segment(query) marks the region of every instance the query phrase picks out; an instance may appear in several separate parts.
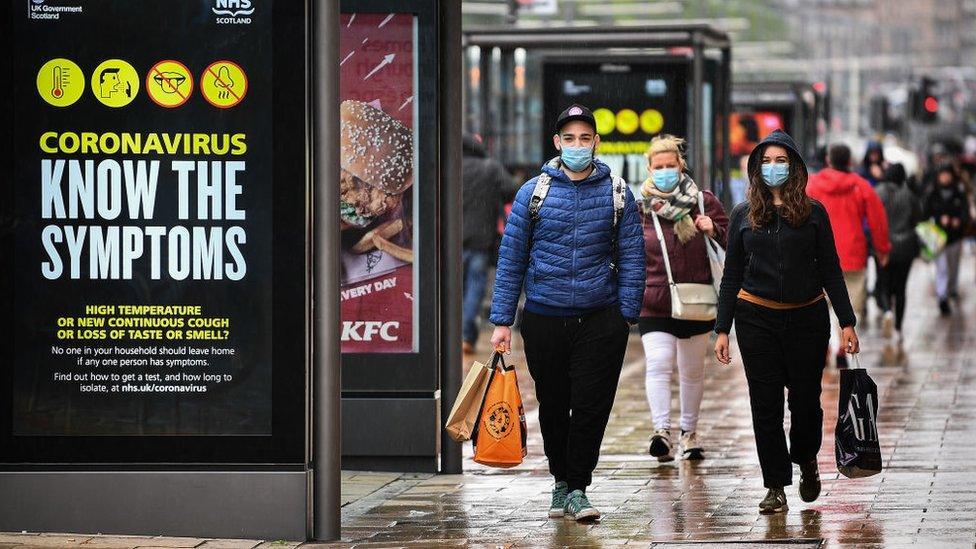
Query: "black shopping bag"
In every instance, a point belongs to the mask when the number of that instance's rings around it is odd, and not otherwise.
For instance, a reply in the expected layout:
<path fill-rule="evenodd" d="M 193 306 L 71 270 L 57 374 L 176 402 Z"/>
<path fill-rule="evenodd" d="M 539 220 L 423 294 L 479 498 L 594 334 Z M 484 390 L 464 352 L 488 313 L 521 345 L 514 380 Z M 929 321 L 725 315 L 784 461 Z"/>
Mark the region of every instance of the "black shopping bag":
<path fill-rule="evenodd" d="M 840 370 L 840 396 L 838 404 L 838 417 L 835 433 L 835 450 L 837 466 L 840 473 L 849 478 L 861 478 L 880 473 L 882 465 L 877 425 L 878 401 L 877 386 L 864 368 Z"/>

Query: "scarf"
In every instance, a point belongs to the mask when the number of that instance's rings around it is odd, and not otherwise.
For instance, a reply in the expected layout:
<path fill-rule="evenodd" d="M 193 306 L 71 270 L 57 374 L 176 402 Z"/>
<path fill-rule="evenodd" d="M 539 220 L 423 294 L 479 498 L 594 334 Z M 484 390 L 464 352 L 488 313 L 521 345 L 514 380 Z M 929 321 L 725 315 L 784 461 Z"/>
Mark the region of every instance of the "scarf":
<path fill-rule="evenodd" d="M 700 191 L 692 179 L 687 176 L 683 176 L 681 181 L 675 189 L 669 193 L 665 193 L 656 188 L 650 177 L 642 184 L 641 193 L 644 198 L 642 204 L 645 214 L 650 215 L 652 211 L 662 218 L 674 222 L 674 231 L 680 243 L 685 244 L 696 236 L 698 231 L 694 223 L 693 216 L 689 213 L 698 208 L 698 196 Z"/>

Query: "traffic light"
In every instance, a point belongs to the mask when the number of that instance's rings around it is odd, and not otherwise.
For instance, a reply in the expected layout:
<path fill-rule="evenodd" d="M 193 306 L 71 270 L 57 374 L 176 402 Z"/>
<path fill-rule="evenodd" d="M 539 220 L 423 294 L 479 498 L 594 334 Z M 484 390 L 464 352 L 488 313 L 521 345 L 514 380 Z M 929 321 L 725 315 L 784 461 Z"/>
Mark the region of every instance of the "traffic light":
<path fill-rule="evenodd" d="M 929 77 L 923 77 L 919 83 L 918 89 L 913 91 L 910 98 L 911 102 L 912 118 L 918 122 L 930 124 L 937 122 L 939 110 L 939 100 L 934 90 L 936 82 Z"/>

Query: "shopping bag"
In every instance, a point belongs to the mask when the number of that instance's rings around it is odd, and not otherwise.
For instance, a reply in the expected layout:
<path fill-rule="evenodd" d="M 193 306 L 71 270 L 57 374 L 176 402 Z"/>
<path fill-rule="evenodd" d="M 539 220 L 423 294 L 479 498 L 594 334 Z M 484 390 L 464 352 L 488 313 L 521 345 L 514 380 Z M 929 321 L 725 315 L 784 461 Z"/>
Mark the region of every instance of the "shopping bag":
<path fill-rule="evenodd" d="M 503 362 L 499 365 L 493 368 L 489 385 L 481 408 L 475 436 L 473 440 L 475 446 L 474 461 L 491 467 L 507 468 L 519 465 L 526 455 L 526 447 L 527 431 L 524 411 L 514 367 L 508 367 Z"/>
<path fill-rule="evenodd" d="M 877 425 L 878 401 L 877 386 L 865 370 L 859 367 L 840 371 L 840 396 L 838 404 L 838 418 L 835 431 L 835 451 L 837 466 L 840 473 L 849 478 L 858 478 L 870 476 L 881 472 L 882 464 Z"/>
<path fill-rule="evenodd" d="M 716 295 L 720 294 L 720 287 L 723 276 L 725 259 L 726 254 L 724 249 L 719 245 L 718 241 L 705 234 L 705 243 L 710 269 L 712 276 L 712 284 L 715 290 Z M 703 194 L 699 192 L 699 208 L 701 215 L 705 216 L 704 201 Z"/>
<path fill-rule="evenodd" d="M 455 400 L 448 418 L 445 424 L 445 428 L 451 438 L 459 442 L 467 441 L 471 439 L 491 376 L 492 372 L 499 362 L 504 363 L 500 353 L 493 352 L 488 361 L 488 366 L 476 360 L 472 365 Z"/>
<path fill-rule="evenodd" d="M 933 221 L 929 220 L 916 224 L 915 231 L 919 238 L 921 246 L 921 256 L 924 260 L 929 261 L 933 260 L 945 248 L 947 241 L 947 234 L 940 226 Z"/>

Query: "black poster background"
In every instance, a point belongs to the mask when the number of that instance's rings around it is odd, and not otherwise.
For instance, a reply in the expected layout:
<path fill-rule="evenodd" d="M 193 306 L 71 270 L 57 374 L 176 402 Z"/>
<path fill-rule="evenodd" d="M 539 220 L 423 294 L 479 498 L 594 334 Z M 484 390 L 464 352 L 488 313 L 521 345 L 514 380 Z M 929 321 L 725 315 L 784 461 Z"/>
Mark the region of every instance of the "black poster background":
<path fill-rule="evenodd" d="M 27 19 L 32 0 L 13 0 L 3 12 L 4 45 L 18 53 L 0 65 L 11 76 L 3 118 L 8 152 L 2 220 L 4 305 L 9 319 L 4 356 L 4 410 L 0 411 L 0 443 L 6 460 L 25 461 L 300 461 L 303 426 L 303 334 L 304 125 L 303 4 L 288 7 L 255 1 L 250 24 L 218 24 L 214 1 L 172 2 L 164 0 L 120 1 L 46 0 L 52 6 L 83 5 L 83 13 L 62 13 L 58 21 Z M 39 236 L 45 225 L 75 225 L 244 227 L 248 241 L 240 246 L 248 267 L 243 280 L 173 280 L 166 271 L 168 250 L 163 237 L 162 278 L 150 279 L 148 237 L 143 257 L 134 263 L 132 280 L 88 280 L 87 250 L 82 257 L 81 280 L 72 280 L 67 270 L 57 281 L 41 276 L 41 262 L 48 259 Z M 51 354 L 51 346 L 211 346 L 235 348 L 234 358 L 210 357 L 209 372 L 233 374 L 233 382 L 209 385 L 206 393 L 80 393 L 77 383 L 54 383 L 51 372 L 78 369 Z M 160 160 L 155 212 L 152 220 L 129 220 L 126 208 L 118 219 L 41 219 L 41 158 L 139 160 Z M 85 305 L 200 305 L 204 316 L 230 318 L 227 342 L 115 341 L 56 341 L 56 318 L 85 316 Z M 42 153 L 37 140 L 42 132 L 246 133 L 247 154 L 222 156 Z M 197 220 L 194 178 L 190 179 L 190 219 L 177 219 L 176 173 L 170 168 L 173 160 L 246 160 L 246 171 L 237 173 L 242 190 L 236 206 L 246 212 L 246 220 Z M 140 73 L 140 92 L 128 106 L 114 109 L 99 103 L 88 84 L 95 66 L 107 59 L 123 59 Z M 40 99 L 36 86 L 37 70 L 48 60 L 61 57 L 76 62 L 85 74 L 86 90 L 72 106 L 57 108 Z M 183 62 L 194 76 L 193 96 L 181 107 L 166 109 L 154 104 L 147 95 L 145 76 L 153 64 L 168 59 Z M 248 76 L 248 92 L 241 104 L 221 110 L 204 101 L 199 84 L 204 67 L 219 59 L 238 63 Z M 288 25 L 274 30 L 273 15 L 287 12 Z M 295 66 L 275 73 L 275 63 L 290 57 Z M 288 368 L 272 369 L 273 357 L 288 357 Z M 72 438 L 101 441 L 81 448 L 68 441 Z M 286 346 L 277 337 L 286 328 L 295 338 Z M 296 275 L 284 286 L 281 274 Z M 289 44 L 275 50 L 275 39 Z M 68 258 L 63 242 L 57 248 Z M 275 262 L 279 253 L 289 260 Z"/>

